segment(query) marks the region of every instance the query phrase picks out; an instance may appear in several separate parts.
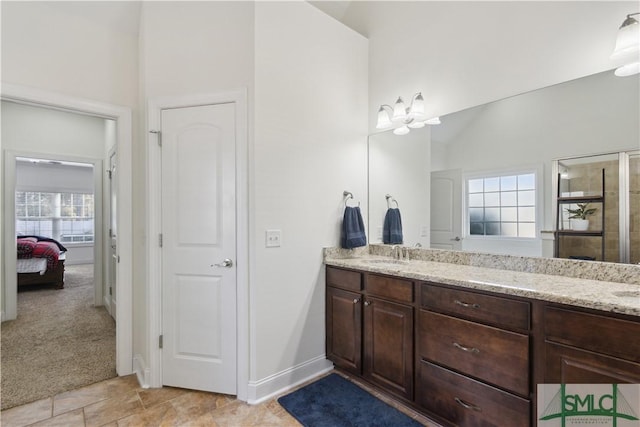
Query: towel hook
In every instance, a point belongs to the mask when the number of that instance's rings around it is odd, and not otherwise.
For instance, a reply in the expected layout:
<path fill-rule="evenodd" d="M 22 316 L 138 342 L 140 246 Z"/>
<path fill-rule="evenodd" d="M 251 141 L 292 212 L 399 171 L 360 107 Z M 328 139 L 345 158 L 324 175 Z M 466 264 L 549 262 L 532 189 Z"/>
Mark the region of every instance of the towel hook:
<path fill-rule="evenodd" d="M 396 204 L 396 208 L 399 208 L 399 205 L 397 201 L 392 195 L 388 194 L 387 193 L 385 197 L 386 199 L 388 208 L 391 208 L 391 203 L 395 203 Z"/>
<path fill-rule="evenodd" d="M 349 199 L 354 199 L 355 202 L 355 200 L 353 194 L 350 192 L 345 190 L 344 189 L 343 194 L 344 199 L 345 197 L 344 204 L 346 208 L 348 206 L 347 203 Z M 358 200 L 358 206 L 360 206 L 360 202 Z"/>

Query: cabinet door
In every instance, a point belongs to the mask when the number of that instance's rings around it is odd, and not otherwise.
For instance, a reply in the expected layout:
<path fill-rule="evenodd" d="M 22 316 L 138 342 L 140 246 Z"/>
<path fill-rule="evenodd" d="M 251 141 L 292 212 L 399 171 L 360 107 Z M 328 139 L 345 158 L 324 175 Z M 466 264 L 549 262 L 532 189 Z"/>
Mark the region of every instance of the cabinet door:
<path fill-rule="evenodd" d="M 339 367 L 358 374 L 362 372 L 361 360 L 362 340 L 362 305 L 361 294 L 331 287 L 327 287 L 326 306 L 326 348 L 327 358 Z"/>
<path fill-rule="evenodd" d="M 568 346 L 548 342 L 545 346 L 546 357 L 545 376 L 545 383 L 585 384 L 640 383 L 640 364 Z"/>
<path fill-rule="evenodd" d="M 408 399 L 412 399 L 413 393 L 413 322 L 413 307 L 394 303 L 374 298 L 367 297 L 364 310 L 364 376 L 371 381 L 392 392 Z"/>

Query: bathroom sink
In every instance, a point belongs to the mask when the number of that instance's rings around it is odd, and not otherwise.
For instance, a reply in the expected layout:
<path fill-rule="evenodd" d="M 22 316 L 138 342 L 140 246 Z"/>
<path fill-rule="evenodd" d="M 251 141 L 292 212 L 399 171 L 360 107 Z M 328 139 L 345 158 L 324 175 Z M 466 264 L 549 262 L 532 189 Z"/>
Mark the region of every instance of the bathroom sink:
<path fill-rule="evenodd" d="M 405 265 L 409 263 L 409 261 L 393 259 L 371 259 L 367 260 L 363 260 L 364 263 L 373 264 L 377 264 L 381 265 L 388 264 L 401 265 Z"/>
<path fill-rule="evenodd" d="M 636 291 L 623 291 L 613 292 L 613 295 L 618 297 L 629 298 L 640 298 L 640 290 Z"/>

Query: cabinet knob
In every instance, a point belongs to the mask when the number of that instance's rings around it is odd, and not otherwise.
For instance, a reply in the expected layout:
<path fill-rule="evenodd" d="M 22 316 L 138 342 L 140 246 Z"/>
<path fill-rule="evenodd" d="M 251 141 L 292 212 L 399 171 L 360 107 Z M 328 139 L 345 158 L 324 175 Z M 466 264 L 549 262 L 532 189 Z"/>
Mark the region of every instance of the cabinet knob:
<path fill-rule="evenodd" d="M 353 304 L 356 304 L 360 302 L 360 298 L 354 298 L 353 300 Z"/>
<path fill-rule="evenodd" d="M 368 306 L 372 304 L 370 301 L 365 301 L 364 304 L 366 306 Z"/>

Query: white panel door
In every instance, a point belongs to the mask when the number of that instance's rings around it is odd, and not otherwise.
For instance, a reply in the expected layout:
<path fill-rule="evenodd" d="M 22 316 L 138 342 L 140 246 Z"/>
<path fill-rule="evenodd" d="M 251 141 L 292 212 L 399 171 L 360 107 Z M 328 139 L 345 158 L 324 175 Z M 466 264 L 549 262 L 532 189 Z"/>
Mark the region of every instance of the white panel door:
<path fill-rule="evenodd" d="M 235 106 L 231 103 L 162 110 L 162 266 L 163 384 L 172 386 L 230 394 L 236 394 L 236 268 L 234 263 L 236 251 L 235 172 Z"/>
<path fill-rule="evenodd" d="M 461 170 L 448 170 L 446 171 L 437 171 L 431 173 L 431 194 L 430 198 L 431 202 L 431 243 L 429 247 L 439 249 L 462 250 L 461 240 L 462 228 L 462 203 Z"/>

